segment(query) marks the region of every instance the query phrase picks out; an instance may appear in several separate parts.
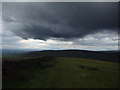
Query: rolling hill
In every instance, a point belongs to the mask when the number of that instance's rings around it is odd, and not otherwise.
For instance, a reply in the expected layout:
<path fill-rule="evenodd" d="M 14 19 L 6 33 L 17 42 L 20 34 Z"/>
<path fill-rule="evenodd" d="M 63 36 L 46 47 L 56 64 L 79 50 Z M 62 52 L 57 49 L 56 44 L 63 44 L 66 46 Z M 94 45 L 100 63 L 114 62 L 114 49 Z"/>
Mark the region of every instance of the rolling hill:
<path fill-rule="evenodd" d="M 80 50 L 44 50 L 42 51 L 34 51 L 26 53 L 22 56 L 27 57 L 33 57 L 40 56 L 40 57 L 44 56 L 48 56 L 63 57 L 68 57 L 83 58 L 93 59 L 107 61 L 115 62 L 119 62 L 119 52 L 117 51 L 94 51 Z"/>
<path fill-rule="evenodd" d="M 76 50 L 46 50 L 42 51 L 35 51 L 22 53 L 19 57 L 15 57 L 11 58 L 10 57 L 6 58 L 3 57 L 2 66 L 2 73 L 3 77 L 2 78 L 3 82 L 2 87 L 5 88 L 117 88 L 119 87 L 118 83 L 119 73 L 118 68 L 119 70 L 119 63 L 117 63 L 119 59 L 118 55 L 119 53 L 115 51 L 94 51 Z M 108 61 L 110 62 L 105 62 Z"/>

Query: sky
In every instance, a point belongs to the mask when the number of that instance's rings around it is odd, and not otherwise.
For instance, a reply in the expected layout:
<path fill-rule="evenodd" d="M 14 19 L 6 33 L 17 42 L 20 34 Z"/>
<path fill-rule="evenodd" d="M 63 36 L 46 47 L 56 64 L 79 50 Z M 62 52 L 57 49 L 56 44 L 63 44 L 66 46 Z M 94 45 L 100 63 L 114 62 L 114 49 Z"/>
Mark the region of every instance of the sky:
<path fill-rule="evenodd" d="M 30 49 L 51 50 L 72 49 L 93 50 L 97 51 L 106 50 L 118 50 L 118 39 L 119 41 L 118 34 L 118 6 L 117 8 L 118 3 L 116 2 L 3 2 L 2 5 L 2 32 L 0 32 L 2 36 L 2 48 L 7 49 Z"/>

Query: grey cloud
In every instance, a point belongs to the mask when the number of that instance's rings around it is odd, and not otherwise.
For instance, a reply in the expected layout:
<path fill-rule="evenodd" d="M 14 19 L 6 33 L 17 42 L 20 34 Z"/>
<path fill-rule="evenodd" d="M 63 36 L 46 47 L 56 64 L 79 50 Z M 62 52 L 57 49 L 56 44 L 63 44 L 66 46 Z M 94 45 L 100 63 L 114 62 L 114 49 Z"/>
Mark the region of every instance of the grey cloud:
<path fill-rule="evenodd" d="M 81 3 L 83 2 L 77 3 L 71 2 L 57 3 L 53 2 L 45 3 L 41 2 L 37 3 L 29 2 L 18 3 L 12 2 L 14 3 L 4 2 L 3 5 L 3 19 L 5 22 L 6 27 L 7 25 L 8 24 L 14 22 L 23 24 L 23 27 L 16 30 L 9 29 L 17 35 L 25 39 L 29 38 L 40 39 L 45 40 L 51 38 L 51 37 L 56 38 L 64 38 L 64 40 L 75 38 L 81 38 L 89 34 L 99 32 L 102 30 L 109 30 L 115 32 L 117 32 L 117 22 L 118 18 L 117 7 L 118 2 L 114 3 L 113 2 L 105 3 L 96 2 L 92 3 Z M 16 20 L 11 19 L 11 17 L 14 17 Z M 16 27 L 14 24 L 10 27 Z"/>
<path fill-rule="evenodd" d="M 101 47 L 104 46 L 105 47 L 106 46 L 110 47 L 108 46 L 114 46 L 118 47 L 118 42 L 117 33 L 111 32 L 107 33 L 109 32 L 104 33 L 106 32 L 103 33 L 104 32 L 99 33 L 91 35 L 87 35 L 86 37 L 78 39 L 73 40 L 73 44 L 76 45 L 92 46 L 96 47 L 95 46 Z"/>

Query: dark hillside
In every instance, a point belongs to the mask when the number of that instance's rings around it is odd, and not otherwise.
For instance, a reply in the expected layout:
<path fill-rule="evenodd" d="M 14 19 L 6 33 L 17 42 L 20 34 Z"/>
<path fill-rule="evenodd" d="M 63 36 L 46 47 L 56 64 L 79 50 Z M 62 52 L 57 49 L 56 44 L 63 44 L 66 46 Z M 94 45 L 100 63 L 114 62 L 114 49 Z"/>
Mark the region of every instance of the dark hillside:
<path fill-rule="evenodd" d="M 49 56 L 64 57 L 70 57 L 85 58 L 94 59 L 106 61 L 118 62 L 119 60 L 119 53 L 116 51 L 93 51 L 79 50 L 46 50 L 42 51 L 35 51 L 26 53 L 22 56 L 28 57 L 43 56 Z"/>

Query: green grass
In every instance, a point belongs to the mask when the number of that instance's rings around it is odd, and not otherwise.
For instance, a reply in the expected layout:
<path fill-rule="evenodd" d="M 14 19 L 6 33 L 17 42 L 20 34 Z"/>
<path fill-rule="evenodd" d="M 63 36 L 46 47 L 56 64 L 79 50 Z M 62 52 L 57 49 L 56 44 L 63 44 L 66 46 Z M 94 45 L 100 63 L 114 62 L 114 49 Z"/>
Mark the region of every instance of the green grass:
<path fill-rule="evenodd" d="M 68 58 L 58 57 L 60 58 L 56 58 L 57 63 L 55 62 L 47 62 L 43 64 L 53 65 L 55 66 L 41 69 L 41 67 L 33 67 L 24 69 L 13 75 L 8 77 L 3 77 L 3 88 L 118 88 L 118 63 L 107 62 L 95 60 L 78 58 Z M 84 68 L 80 68 L 79 66 L 84 66 Z M 91 68 L 96 68 L 96 70 L 92 70 Z"/>

